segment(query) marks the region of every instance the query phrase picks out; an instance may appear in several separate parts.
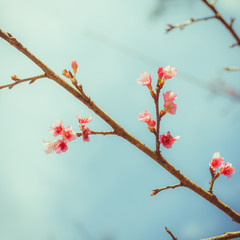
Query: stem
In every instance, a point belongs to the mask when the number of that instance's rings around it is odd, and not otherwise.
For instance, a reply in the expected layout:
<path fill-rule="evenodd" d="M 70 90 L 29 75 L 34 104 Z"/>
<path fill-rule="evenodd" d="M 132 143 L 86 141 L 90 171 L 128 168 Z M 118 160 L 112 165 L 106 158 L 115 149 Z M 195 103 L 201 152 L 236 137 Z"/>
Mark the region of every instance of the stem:
<path fill-rule="evenodd" d="M 158 85 L 158 84 L 157 82 L 156 91 L 156 98 L 154 99 L 156 111 L 156 135 L 155 133 L 156 137 L 156 154 L 160 154 L 160 144 L 159 140 L 160 124 L 160 119 L 161 121 L 160 117 L 159 104 L 159 99 L 160 89 Z"/>

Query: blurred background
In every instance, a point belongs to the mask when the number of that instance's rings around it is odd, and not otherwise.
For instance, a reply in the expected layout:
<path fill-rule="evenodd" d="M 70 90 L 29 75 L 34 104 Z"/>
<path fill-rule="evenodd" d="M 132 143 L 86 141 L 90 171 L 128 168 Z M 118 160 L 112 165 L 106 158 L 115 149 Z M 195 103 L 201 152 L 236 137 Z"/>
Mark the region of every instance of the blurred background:
<path fill-rule="evenodd" d="M 141 72 L 149 72 L 156 84 L 158 67 L 170 64 L 178 69 L 178 75 L 166 82 L 163 91 L 171 90 L 178 94 L 176 115 L 167 114 L 161 121 L 161 133 L 168 131 L 174 136 L 182 136 L 170 149 L 162 149 L 163 156 L 179 170 L 202 187 L 208 190 L 208 183 L 210 179 L 209 164 L 214 153 L 219 152 L 226 162 L 231 162 L 237 171 L 231 178 L 220 176 L 215 183 L 213 191 L 223 201 L 239 213 L 240 150 L 239 145 L 240 124 L 239 99 L 235 94 L 240 90 L 240 72 L 225 72 L 223 66 L 239 66 L 240 47 L 229 48 L 235 41 L 226 29 L 216 19 L 193 24 L 182 30 L 177 29 L 166 34 L 167 23 L 174 24 L 181 23 L 192 17 L 197 18 L 211 16 L 211 12 L 201 1 L 179 0 L 120 1 L 114 0 L 70 0 L 66 1 L 2 0 L 0 4 L 0 29 L 10 33 L 60 76 L 63 69 L 70 69 L 70 63 L 74 58 L 79 62 L 78 81 L 82 83 L 86 93 L 108 114 L 132 134 L 151 148 L 155 147 L 153 135 L 148 131 L 145 124 L 138 121 L 137 115 L 147 109 L 154 115 L 154 104 L 147 88 L 137 84 L 136 80 Z M 179 188 L 162 192 L 151 198 L 152 189 L 179 183 L 170 174 L 151 159 L 126 141 L 115 136 L 90 136 L 91 141 L 87 144 L 79 138 L 69 144 L 69 150 L 65 153 L 48 155 L 44 153 L 43 139 L 55 140 L 48 131 L 50 125 L 56 120 L 63 120 L 66 127 L 70 123 L 75 131 L 79 131 L 76 115 L 93 115 L 93 120 L 88 127 L 94 131 L 111 130 L 105 123 L 80 102 L 54 82 L 46 79 L 41 79 L 31 85 L 27 83 L 16 86 L 11 90 L 7 89 L 0 90 L 0 238 L 10 240 L 44 240 L 144 240 L 171 239 L 164 229 L 165 225 L 180 239 L 191 240 L 210 237 L 229 231 L 239 231 L 239 226 L 217 208 L 187 189 Z M 2 39 L 0 39 L 0 85 L 10 83 L 12 75 L 16 74 L 20 78 L 30 77 L 43 73 L 32 62 Z M 240 29 L 240 4 L 238 0 L 217 0 L 216 7 L 229 22 L 230 17 L 236 17 L 234 28 Z"/>

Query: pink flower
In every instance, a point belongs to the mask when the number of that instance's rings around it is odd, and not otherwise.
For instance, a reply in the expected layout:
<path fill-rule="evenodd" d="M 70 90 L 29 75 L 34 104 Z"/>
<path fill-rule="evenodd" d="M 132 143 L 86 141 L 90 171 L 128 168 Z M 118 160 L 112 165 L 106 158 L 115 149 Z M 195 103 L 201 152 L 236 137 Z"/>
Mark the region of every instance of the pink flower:
<path fill-rule="evenodd" d="M 159 67 L 158 72 L 158 79 L 162 79 L 163 75 L 163 67 L 161 67 L 163 66 Z"/>
<path fill-rule="evenodd" d="M 220 170 L 223 175 L 228 177 L 228 178 L 232 177 L 231 175 L 235 172 L 235 168 L 231 166 L 233 165 L 232 164 L 228 162 L 226 163 L 224 163 L 221 168 Z"/>
<path fill-rule="evenodd" d="M 151 113 L 147 110 L 146 109 L 143 113 L 139 113 L 138 115 L 139 119 L 137 119 L 143 122 L 145 122 L 149 124 L 151 120 Z"/>
<path fill-rule="evenodd" d="M 77 135 L 76 134 L 72 129 L 72 127 L 70 124 L 69 126 L 64 129 L 63 128 L 62 134 L 63 140 L 66 140 L 64 141 L 69 142 L 76 139 Z"/>
<path fill-rule="evenodd" d="M 215 152 L 217 153 L 214 153 L 212 160 L 209 164 L 210 167 L 215 169 L 220 168 L 224 161 L 224 158 L 220 157 L 220 153 L 219 152 Z"/>
<path fill-rule="evenodd" d="M 169 130 L 168 132 L 163 134 L 162 136 L 161 134 L 159 139 L 160 143 L 164 146 L 162 147 L 168 148 L 166 149 L 172 148 L 173 143 L 180 138 L 179 136 L 173 137 L 171 135 Z"/>
<path fill-rule="evenodd" d="M 91 122 L 92 121 L 92 117 L 90 114 L 87 118 L 83 118 L 82 116 L 77 115 L 77 118 L 81 126 L 82 124 L 82 127 L 85 127 L 86 124 Z"/>
<path fill-rule="evenodd" d="M 165 112 L 167 112 L 171 114 L 176 114 L 177 105 L 171 101 L 168 101 L 164 103 L 164 108 Z"/>
<path fill-rule="evenodd" d="M 48 141 L 44 140 L 43 139 L 44 146 L 45 144 L 45 148 L 44 152 L 47 154 L 48 154 L 52 153 L 55 149 L 55 141 L 46 140 Z"/>
<path fill-rule="evenodd" d="M 177 73 L 177 72 L 176 68 L 175 68 L 170 65 L 168 65 L 163 71 L 164 77 L 165 79 L 169 79 L 176 75 Z"/>
<path fill-rule="evenodd" d="M 61 120 L 56 120 L 53 124 L 51 127 L 50 125 L 49 132 L 55 137 L 62 134 L 62 131 L 64 127 L 63 126 L 63 121 Z"/>
<path fill-rule="evenodd" d="M 163 97 L 165 102 L 169 101 L 173 101 L 177 99 L 177 94 L 176 94 L 172 91 L 168 91 L 165 93 L 163 93 Z"/>
<path fill-rule="evenodd" d="M 57 154 L 59 154 L 63 152 L 65 152 L 69 149 L 68 148 L 66 141 L 65 141 L 61 139 L 60 141 L 60 139 L 56 141 L 55 144 L 55 150 Z"/>
<path fill-rule="evenodd" d="M 83 141 L 89 142 L 90 140 L 89 135 L 91 134 L 91 130 L 88 128 L 86 128 L 82 131 Z"/>
<path fill-rule="evenodd" d="M 76 60 L 73 60 L 71 64 L 73 71 L 76 75 L 77 72 L 78 64 Z"/>
<path fill-rule="evenodd" d="M 144 73 L 141 73 L 139 79 L 135 80 L 137 81 L 137 83 L 144 85 L 142 86 L 147 86 L 151 88 L 151 83 L 152 79 L 150 74 L 146 72 L 142 72 Z"/>
<path fill-rule="evenodd" d="M 155 127 L 156 123 L 154 120 L 151 120 L 149 123 L 150 128 L 151 127 Z"/>

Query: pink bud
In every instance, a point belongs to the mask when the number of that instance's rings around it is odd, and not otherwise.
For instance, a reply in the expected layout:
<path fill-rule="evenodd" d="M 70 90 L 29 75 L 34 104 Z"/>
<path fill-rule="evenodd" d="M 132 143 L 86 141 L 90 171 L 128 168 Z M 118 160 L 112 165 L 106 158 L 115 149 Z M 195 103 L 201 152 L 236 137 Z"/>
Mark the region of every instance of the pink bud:
<path fill-rule="evenodd" d="M 77 72 L 78 64 L 76 60 L 73 60 L 71 64 L 73 71 L 76 75 Z"/>
<path fill-rule="evenodd" d="M 169 65 L 163 70 L 163 74 L 165 79 L 169 79 L 176 75 L 177 73 L 177 72 L 176 68 L 175 68 L 170 65 Z"/>
<path fill-rule="evenodd" d="M 174 103 L 170 101 L 168 101 L 164 103 L 164 108 L 165 112 L 167 112 L 173 115 L 174 114 L 176 114 L 177 105 Z"/>
<path fill-rule="evenodd" d="M 155 127 L 156 123 L 154 120 L 151 120 L 149 123 L 150 128 L 151 127 Z"/>
<path fill-rule="evenodd" d="M 65 68 L 62 73 L 62 75 L 63 75 L 68 78 L 71 78 L 71 76 L 69 72 L 69 70 L 68 72 Z"/>
<path fill-rule="evenodd" d="M 220 157 L 220 153 L 219 152 L 215 152 L 217 153 L 214 153 L 212 160 L 209 164 L 210 167 L 214 169 L 220 168 L 224 161 L 224 158 Z"/>
<path fill-rule="evenodd" d="M 163 67 L 161 67 L 163 66 L 159 67 L 158 72 L 158 79 L 162 79 L 163 75 Z"/>
<path fill-rule="evenodd" d="M 235 172 L 235 168 L 231 166 L 233 165 L 232 164 L 228 162 L 226 163 L 224 163 L 221 168 L 220 170 L 223 175 L 228 177 L 228 178 L 232 177 L 231 175 Z"/>
<path fill-rule="evenodd" d="M 161 134 L 159 139 L 160 143 L 164 146 L 162 147 L 168 148 L 166 149 L 172 148 L 173 143 L 180 138 L 179 136 L 175 137 L 172 137 L 170 133 L 170 131 L 167 131 L 169 132 L 163 134 L 162 136 Z"/>

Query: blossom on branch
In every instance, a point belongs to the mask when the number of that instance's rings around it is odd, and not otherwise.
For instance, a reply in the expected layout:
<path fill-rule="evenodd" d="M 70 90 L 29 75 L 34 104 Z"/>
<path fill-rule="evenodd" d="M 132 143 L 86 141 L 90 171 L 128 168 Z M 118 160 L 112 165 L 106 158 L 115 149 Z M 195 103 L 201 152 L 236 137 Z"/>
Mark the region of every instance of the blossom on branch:
<path fill-rule="evenodd" d="M 75 140 L 77 136 L 75 132 L 72 130 L 72 126 L 70 124 L 69 126 L 64 129 L 64 127 L 62 133 L 63 140 L 67 141 L 68 142 Z"/>
<path fill-rule="evenodd" d="M 220 173 L 224 175 L 222 176 L 227 176 L 228 178 L 232 177 L 231 175 L 235 172 L 235 168 L 231 166 L 233 165 L 232 164 L 228 162 L 226 164 L 225 162 L 222 166 L 220 170 L 222 172 Z"/>
<path fill-rule="evenodd" d="M 81 116 L 77 115 L 77 118 L 81 126 L 84 128 L 86 124 L 90 123 L 92 120 L 92 118 L 91 113 L 88 117 L 84 118 Z"/>
<path fill-rule="evenodd" d="M 68 78 L 71 78 L 72 77 L 70 72 L 65 69 L 64 69 L 62 73 L 62 75 L 63 75 Z"/>
<path fill-rule="evenodd" d="M 220 153 L 219 152 L 215 152 L 217 153 L 214 153 L 212 160 L 209 164 L 210 167 L 214 169 L 220 168 L 222 165 L 224 161 L 224 158 L 220 157 Z"/>
<path fill-rule="evenodd" d="M 68 149 L 67 142 L 61 139 L 60 139 L 56 141 L 55 144 L 55 150 L 57 154 L 59 154 L 63 152 L 66 152 Z"/>
<path fill-rule="evenodd" d="M 170 133 L 170 131 L 167 131 L 169 132 L 162 134 L 164 135 L 160 135 L 159 139 L 160 143 L 164 146 L 162 147 L 168 148 L 166 149 L 172 148 L 173 143 L 180 138 L 180 136 L 172 137 Z"/>
<path fill-rule="evenodd" d="M 91 130 L 88 128 L 86 128 L 82 131 L 83 141 L 89 142 L 90 140 L 89 135 L 91 134 Z"/>
<path fill-rule="evenodd" d="M 53 124 L 51 127 L 50 125 L 49 132 L 55 137 L 62 134 L 62 133 L 64 127 L 63 126 L 63 121 L 61 120 L 56 120 Z"/>
<path fill-rule="evenodd" d="M 161 80 L 163 76 L 163 67 L 161 67 L 163 66 L 159 67 L 158 72 L 158 79 L 160 79 Z"/>
<path fill-rule="evenodd" d="M 168 91 L 165 93 L 163 93 L 164 102 L 171 101 L 173 101 L 177 99 L 177 94 L 176 94 L 172 91 Z"/>
<path fill-rule="evenodd" d="M 149 124 L 151 120 L 151 113 L 147 110 L 146 109 L 143 113 L 139 113 L 138 116 L 139 119 L 137 119 L 143 122 L 145 122 Z"/>
<path fill-rule="evenodd" d="M 144 85 L 142 86 L 146 86 L 150 89 L 152 89 L 151 83 L 152 79 L 150 74 L 146 72 L 142 72 L 144 73 L 140 73 L 140 75 L 139 79 L 135 80 L 137 81 L 137 83 Z"/>
<path fill-rule="evenodd" d="M 169 79 L 176 75 L 177 73 L 177 69 L 173 67 L 170 65 L 169 65 L 163 70 L 163 74 L 165 79 Z"/>
<path fill-rule="evenodd" d="M 177 105 L 174 103 L 172 102 L 177 99 L 177 94 L 176 94 L 172 91 L 168 91 L 165 93 L 163 93 L 164 103 L 164 107 L 163 111 L 160 112 L 162 112 L 161 115 L 164 115 L 166 112 L 172 114 L 176 114 Z"/>
<path fill-rule="evenodd" d="M 55 149 L 55 141 L 45 140 L 43 140 L 44 146 L 45 144 L 45 148 L 44 152 L 47 154 L 48 154 L 52 153 Z"/>

